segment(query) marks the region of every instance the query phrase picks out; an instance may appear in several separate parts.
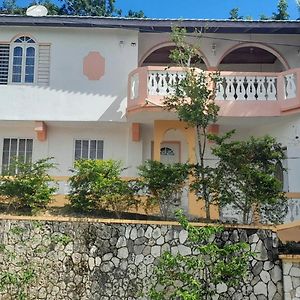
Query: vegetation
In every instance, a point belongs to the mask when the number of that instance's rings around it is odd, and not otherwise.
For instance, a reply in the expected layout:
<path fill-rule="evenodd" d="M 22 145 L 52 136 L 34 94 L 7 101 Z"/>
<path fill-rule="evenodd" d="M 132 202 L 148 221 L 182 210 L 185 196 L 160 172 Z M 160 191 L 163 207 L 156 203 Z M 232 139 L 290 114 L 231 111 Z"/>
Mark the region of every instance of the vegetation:
<path fill-rule="evenodd" d="M 157 281 L 151 289 L 149 295 L 150 299 L 157 300 L 177 299 L 180 300 L 193 299 L 202 300 L 211 299 L 217 292 L 216 286 L 219 284 L 226 284 L 228 288 L 239 285 L 246 274 L 248 270 L 249 258 L 251 255 L 248 244 L 242 242 L 234 243 L 222 243 L 215 238 L 219 234 L 224 230 L 220 227 L 214 227 L 210 226 L 202 227 L 195 227 L 190 224 L 179 210 L 177 216 L 181 225 L 188 233 L 188 241 L 192 251 L 192 255 L 183 255 L 179 253 L 174 255 L 169 252 L 164 252 L 155 270 Z"/>
<path fill-rule="evenodd" d="M 186 183 L 189 171 L 189 166 L 186 164 L 164 164 L 160 162 L 148 160 L 143 165 L 139 167 L 139 176 L 141 176 L 140 183 L 140 187 L 146 195 L 146 210 L 155 207 L 159 206 L 161 215 L 166 219 L 171 216 L 172 210 L 175 203 L 180 201 L 185 183 Z"/>
<path fill-rule="evenodd" d="M 243 223 L 251 223 L 255 214 L 261 216 L 262 220 L 274 223 L 281 223 L 287 212 L 287 203 L 285 195 L 282 191 L 282 183 L 274 176 L 276 165 L 280 163 L 285 156 L 284 152 L 280 144 L 276 142 L 274 138 L 267 136 L 260 138 L 249 137 L 251 139 L 244 141 L 225 141 L 233 133 L 229 133 L 224 137 L 214 137 L 216 144 L 212 151 L 219 161 L 215 170 L 215 176 L 214 180 L 216 192 L 217 201 L 221 207 L 230 204 L 242 214 L 243 218 Z"/>
<path fill-rule="evenodd" d="M 178 65 L 184 68 L 185 76 L 182 80 L 177 82 L 174 93 L 164 99 L 163 103 L 168 110 L 176 112 L 180 120 L 186 122 L 188 126 L 196 129 L 197 143 L 198 144 L 197 155 L 198 162 L 195 166 L 193 174 L 194 181 L 191 186 L 199 199 L 203 199 L 205 203 L 206 218 L 210 220 L 210 207 L 211 201 L 210 180 L 211 168 L 207 166 L 204 158 L 207 144 L 207 136 L 209 126 L 217 121 L 219 107 L 214 102 L 216 86 L 218 79 L 217 74 L 210 73 L 207 77 L 206 72 L 196 69 L 197 63 L 191 67 L 191 60 L 195 61 L 198 56 L 198 62 L 200 58 L 196 47 L 189 44 L 185 41 L 186 29 L 174 28 L 172 38 L 176 46 L 175 50 L 172 52 L 171 57 Z"/>
<path fill-rule="evenodd" d="M 237 7 L 238 8 L 234 8 L 230 10 L 229 15 L 229 19 L 232 20 L 239 20 L 243 19 L 243 16 L 240 16 L 239 13 L 239 8 Z"/>
<path fill-rule="evenodd" d="M 71 171 L 75 174 L 69 179 L 70 189 L 69 197 L 71 204 L 71 206 L 77 210 L 87 212 L 96 209 L 109 209 L 115 212 L 118 218 L 122 211 L 126 211 L 133 207 L 137 207 L 138 201 L 135 196 L 135 190 L 130 183 L 121 179 L 120 175 L 122 170 L 120 161 L 108 160 L 79 160 L 75 162 L 74 170 Z"/>
<path fill-rule="evenodd" d="M 56 4 L 50 0 L 43 0 L 38 2 L 40 5 L 44 5 L 48 10 L 48 15 L 68 15 L 91 16 L 102 16 L 106 17 L 117 16 L 121 16 L 123 11 L 115 6 L 115 0 L 61 0 L 62 5 L 60 6 Z M 0 14 L 10 14 L 25 15 L 27 7 L 22 7 L 17 4 L 16 0 L 4 0 L 2 6 L 0 6 Z M 138 11 L 129 10 L 126 17 L 145 18 L 144 12 L 142 10 Z M 36 2 L 31 2 L 28 6 L 36 5 Z"/>
<path fill-rule="evenodd" d="M 0 180 L 0 193 L 1 201 L 8 202 L 9 205 L 12 205 L 18 208 L 27 209 L 32 213 L 44 208 L 52 201 L 52 197 L 57 188 L 56 189 L 55 183 L 48 173 L 50 169 L 54 168 L 55 164 L 51 162 L 51 158 L 47 158 L 45 159 L 41 159 L 33 163 L 22 162 L 17 160 L 13 163 L 11 168 L 6 172 L 8 173 L 3 175 Z M 12 169 L 17 171 L 13 177 L 9 176 Z"/>

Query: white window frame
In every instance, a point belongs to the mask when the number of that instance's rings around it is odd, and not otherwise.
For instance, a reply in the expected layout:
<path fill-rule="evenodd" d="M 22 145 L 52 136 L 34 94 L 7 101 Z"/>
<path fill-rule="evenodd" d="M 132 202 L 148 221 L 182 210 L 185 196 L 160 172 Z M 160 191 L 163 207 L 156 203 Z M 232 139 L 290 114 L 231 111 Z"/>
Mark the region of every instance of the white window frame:
<path fill-rule="evenodd" d="M 73 141 L 73 162 L 74 162 L 80 159 L 94 159 L 103 160 L 104 158 L 104 139 L 94 138 L 75 138 Z M 102 158 L 90 158 L 90 145 L 91 141 L 96 141 L 96 147 L 97 147 L 97 143 L 98 141 L 102 141 L 103 145 L 102 154 Z M 82 158 L 82 145 L 81 148 L 81 154 L 79 159 L 76 159 L 75 155 L 76 145 L 76 141 L 88 141 L 88 158 Z M 96 149 L 96 157 L 97 155 L 97 148 Z"/>
<path fill-rule="evenodd" d="M 33 38 L 29 35 L 21 35 L 19 36 L 14 38 L 10 45 L 10 52 L 9 57 L 10 55 L 9 64 L 9 71 L 8 78 L 9 76 L 8 82 L 9 84 L 18 85 L 32 85 L 36 84 L 37 80 L 38 57 L 38 45 L 35 39 Z M 35 49 L 34 64 L 34 78 L 33 82 L 25 82 L 25 78 L 26 56 L 26 49 L 32 47 Z M 14 82 L 12 81 L 13 73 L 13 68 L 14 50 L 17 46 L 22 48 L 22 63 L 21 78 L 21 82 Z M 22 37 L 27 37 L 31 38 L 34 42 L 35 43 L 28 43 L 26 42 L 22 43 L 14 42 L 18 39 Z"/>
<path fill-rule="evenodd" d="M 34 160 L 33 159 L 34 143 L 34 139 L 31 137 L 3 137 L 1 143 L 2 148 L 1 149 L 1 164 L 0 173 L 2 174 L 4 170 L 3 160 L 4 148 L 4 141 L 5 139 L 9 139 L 10 141 L 10 146 L 11 144 L 11 140 L 16 139 L 17 141 L 17 145 L 16 158 L 20 157 L 19 156 L 19 148 L 20 140 L 26 140 L 25 147 L 25 160 L 23 161 L 26 161 L 26 154 L 27 140 L 32 140 L 32 146 L 31 157 L 30 161 Z M 11 148 L 9 148 L 9 155 L 7 169 L 9 170 L 11 154 Z"/>

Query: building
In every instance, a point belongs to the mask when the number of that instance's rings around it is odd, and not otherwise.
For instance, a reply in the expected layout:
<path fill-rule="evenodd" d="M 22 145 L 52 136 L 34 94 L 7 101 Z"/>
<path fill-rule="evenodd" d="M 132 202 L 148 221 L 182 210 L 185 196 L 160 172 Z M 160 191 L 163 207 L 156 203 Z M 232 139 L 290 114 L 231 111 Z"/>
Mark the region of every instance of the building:
<path fill-rule="evenodd" d="M 136 167 L 147 159 L 153 158 L 168 162 L 178 162 L 193 161 L 195 153 L 195 140 L 194 131 L 178 121 L 176 115 L 163 109 L 161 101 L 169 91 L 172 80 L 182 74 L 180 69 L 173 67 L 166 69 L 170 64 L 169 53 L 174 46 L 170 40 L 170 33 L 173 25 L 185 26 L 190 33 L 189 39 L 191 43 L 198 43 L 198 37 L 193 34 L 195 28 L 202 30 L 199 51 L 203 59 L 202 68 L 208 71 L 220 70 L 223 82 L 219 86 L 216 100 L 221 108 L 218 123 L 211 128 L 214 132 L 223 132 L 235 128 L 238 139 L 269 134 L 277 138 L 286 149 L 287 159 L 284 163 L 288 171 L 284 178 L 284 188 L 294 200 L 290 200 L 290 209 L 287 221 L 293 221 L 300 218 L 300 162 L 300 21 L 253 21 L 138 19 L 56 16 L 37 17 L 0 15 L 0 158 L 2 169 L 8 168 L 13 156 L 23 156 L 25 161 L 54 156 L 59 168 L 52 173 L 62 179 L 69 175 L 75 159 L 82 158 L 116 159 L 122 160 L 127 168 L 125 176 L 136 176 Z M 184 205 L 189 212 L 193 212 L 198 204 L 186 199 Z M 68 189 L 62 183 L 61 193 Z"/>

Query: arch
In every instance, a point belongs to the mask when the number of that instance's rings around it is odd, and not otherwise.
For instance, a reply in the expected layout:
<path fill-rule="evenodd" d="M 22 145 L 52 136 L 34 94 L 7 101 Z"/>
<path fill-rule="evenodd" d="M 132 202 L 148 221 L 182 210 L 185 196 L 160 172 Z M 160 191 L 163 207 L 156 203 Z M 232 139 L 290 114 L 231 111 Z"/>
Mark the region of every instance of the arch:
<path fill-rule="evenodd" d="M 173 42 L 167 41 L 169 42 L 164 42 L 156 44 L 156 45 L 151 48 L 143 55 L 139 61 L 138 66 L 141 67 L 146 58 L 150 55 L 155 51 L 161 48 L 167 47 L 170 46 L 175 46 L 175 43 Z M 207 58 L 206 57 L 203 53 L 202 51 L 198 50 L 199 53 L 207 69 L 210 68 L 210 65 Z"/>
<path fill-rule="evenodd" d="M 31 38 L 34 42 L 35 43 L 37 43 L 37 39 L 31 34 L 27 33 L 20 33 L 14 36 L 13 37 L 10 41 L 10 43 L 15 43 L 15 40 L 22 37 L 27 37 Z"/>
<path fill-rule="evenodd" d="M 222 61 L 228 54 L 237 49 L 242 48 L 249 47 L 253 47 L 260 48 L 269 52 L 275 56 L 281 63 L 285 69 L 286 70 L 288 70 L 290 68 L 288 63 L 285 59 L 281 54 L 280 52 L 279 52 L 275 49 L 263 43 L 249 42 L 244 42 L 246 43 L 241 43 L 233 46 L 228 49 L 220 58 L 217 64 L 218 69 Z"/>

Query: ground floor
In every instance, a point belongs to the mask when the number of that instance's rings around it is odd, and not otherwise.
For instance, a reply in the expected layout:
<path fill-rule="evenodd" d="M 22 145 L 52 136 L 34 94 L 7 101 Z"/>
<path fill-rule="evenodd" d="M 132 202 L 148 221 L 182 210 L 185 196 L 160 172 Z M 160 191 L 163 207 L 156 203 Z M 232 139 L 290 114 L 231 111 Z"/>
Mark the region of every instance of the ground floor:
<path fill-rule="evenodd" d="M 122 176 L 131 177 L 138 176 L 137 167 L 148 159 L 156 159 L 166 163 L 183 162 L 196 162 L 197 146 L 194 129 L 190 128 L 185 124 L 172 118 L 151 114 L 146 115 L 140 114 L 128 118 L 128 122 L 80 122 L 0 121 L 0 155 L 1 169 L 5 171 L 15 156 L 19 156 L 28 161 L 52 156 L 57 164 L 57 169 L 51 170 L 51 174 L 61 181 L 59 193 L 65 195 L 68 191 L 67 180 L 76 159 L 84 158 L 93 159 L 110 159 L 121 160 L 125 168 Z M 211 132 L 222 134 L 232 129 L 236 129 L 235 139 L 241 140 L 252 136 L 260 136 L 268 134 L 276 138 L 286 150 L 286 158 L 283 164 L 287 171 L 283 173 L 284 189 L 292 199 L 287 220 L 292 221 L 300 219 L 300 167 L 300 116 L 293 116 L 261 118 L 220 118 L 218 123 L 210 128 Z M 190 195 L 185 195 L 182 204 L 186 211 L 192 213 L 201 209 L 201 205 Z M 209 151 L 214 144 L 208 144 L 206 159 L 208 164 L 214 164 L 216 160 Z"/>

